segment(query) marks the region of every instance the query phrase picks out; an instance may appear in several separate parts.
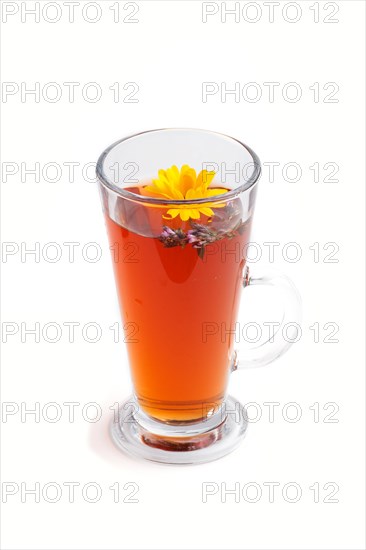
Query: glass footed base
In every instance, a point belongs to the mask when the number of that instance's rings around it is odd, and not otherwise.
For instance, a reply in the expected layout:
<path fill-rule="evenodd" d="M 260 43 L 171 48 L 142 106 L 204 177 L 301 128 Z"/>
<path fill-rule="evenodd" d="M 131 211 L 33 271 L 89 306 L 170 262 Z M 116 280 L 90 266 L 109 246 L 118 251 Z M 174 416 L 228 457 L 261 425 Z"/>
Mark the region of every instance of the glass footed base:
<path fill-rule="evenodd" d="M 231 452 L 240 444 L 246 433 L 248 423 L 244 411 L 244 407 L 232 397 L 228 396 L 219 411 L 204 421 L 192 423 L 165 424 L 151 418 L 140 410 L 135 399 L 131 397 L 123 402 L 119 409 L 118 419 L 113 419 L 111 425 L 111 433 L 113 441 L 121 450 L 134 456 L 156 462 L 172 464 L 198 464 L 216 460 Z"/>

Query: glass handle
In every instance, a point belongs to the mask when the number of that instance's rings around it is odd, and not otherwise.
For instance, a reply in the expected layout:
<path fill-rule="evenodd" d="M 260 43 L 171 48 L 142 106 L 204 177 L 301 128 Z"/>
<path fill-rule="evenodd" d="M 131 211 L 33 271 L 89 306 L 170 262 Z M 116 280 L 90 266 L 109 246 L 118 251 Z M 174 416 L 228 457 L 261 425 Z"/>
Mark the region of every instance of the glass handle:
<path fill-rule="evenodd" d="M 258 285 L 270 286 L 281 298 L 283 305 L 282 322 L 274 323 L 268 323 L 270 331 L 268 339 L 260 345 L 241 350 L 236 350 L 233 364 L 233 371 L 241 368 L 260 367 L 274 361 L 285 353 L 292 343 L 298 340 L 302 313 L 301 298 L 297 289 L 291 280 L 283 274 L 271 270 L 258 277 L 253 277 L 249 275 L 249 270 L 247 266 L 243 281 L 243 286 L 245 289 Z"/>

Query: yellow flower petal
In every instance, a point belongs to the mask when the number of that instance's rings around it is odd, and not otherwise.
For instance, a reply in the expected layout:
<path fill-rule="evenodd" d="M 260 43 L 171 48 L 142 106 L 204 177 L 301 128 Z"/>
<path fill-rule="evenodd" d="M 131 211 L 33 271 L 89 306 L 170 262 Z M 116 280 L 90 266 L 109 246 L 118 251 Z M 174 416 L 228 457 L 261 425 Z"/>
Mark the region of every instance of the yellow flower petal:
<path fill-rule="evenodd" d="M 199 219 L 200 217 L 200 211 L 195 209 L 191 209 L 190 212 L 190 217 L 193 219 Z"/>
<path fill-rule="evenodd" d="M 158 178 L 161 180 L 166 182 L 167 181 L 167 177 L 166 170 L 160 169 L 158 172 Z"/>
<path fill-rule="evenodd" d="M 168 183 L 168 182 L 162 179 L 156 179 L 155 181 L 154 179 L 151 186 L 147 186 L 151 189 L 154 189 L 163 193 L 171 193 L 171 188 Z"/>
<path fill-rule="evenodd" d="M 191 188 L 189 189 L 188 189 L 185 195 L 186 200 L 187 199 L 191 199 L 198 198 L 197 195 L 196 190 Z M 203 198 L 205 197 L 200 197 Z"/>
<path fill-rule="evenodd" d="M 209 217 L 213 216 L 214 214 L 213 210 L 211 208 L 205 207 L 200 207 L 200 212 Z"/>
<path fill-rule="evenodd" d="M 180 217 L 183 221 L 187 221 L 190 217 L 190 210 L 188 209 L 181 209 L 180 212 Z"/>
<path fill-rule="evenodd" d="M 167 212 L 168 216 L 161 216 L 165 219 L 171 219 L 175 218 L 180 214 L 180 210 L 178 209 L 169 209 Z"/>
<path fill-rule="evenodd" d="M 179 171 L 177 167 L 178 166 L 173 165 L 172 167 L 166 170 L 167 179 L 171 186 L 176 186 L 179 180 Z"/>
<path fill-rule="evenodd" d="M 207 188 L 213 179 L 215 175 L 215 172 L 211 171 L 203 170 L 198 174 L 197 179 L 196 187 L 204 186 L 207 190 Z"/>
<path fill-rule="evenodd" d="M 187 204 L 167 210 L 167 215 L 162 217 L 166 219 L 173 219 L 180 215 L 181 221 L 186 221 L 191 218 L 194 219 L 199 219 L 201 214 L 211 217 L 215 214 L 212 208 L 221 208 L 225 206 L 225 202 L 212 203 L 208 202 L 201 205 L 190 205 L 189 202 L 195 199 L 207 198 L 227 193 L 226 189 L 214 189 L 208 188 L 214 177 L 215 173 L 212 171 L 203 170 L 197 175 L 195 169 L 186 164 L 180 167 L 180 171 L 176 164 L 165 170 L 161 169 L 158 172 L 158 178 L 153 180 L 151 185 L 145 186 L 141 191 L 141 195 L 172 200 L 187 200 Z"/>
<path fill-rule="evenodd" d="M 179 187 L 180 190 L 185 198 L 188 198 L 187 195 L 188 192 L 191 191 L 192 185 L 194 184 L 194 180 L 192 178 L 189 173 L 187 173 L 180 176 Z"/>
<path fill-rule="evenodd" d="M 171 199 L 171 195 L 169 194 L 165 194 L 161 192 L 158 192 L 154 189 L 150 189 L 152 188 L 145 187 L 142 191 L 141 189 L 141 194 L 144 196 L 155 198 L 165 199 L 169 200 Z"/>
<path fill-rule="evenodd" d="M 220 189 L 207 189 L 206 194 L 206 196 L 210 197 L 211 196 L 216 196 L 221 194 L 225 194 L 227 191 L 228 190 Z"/>

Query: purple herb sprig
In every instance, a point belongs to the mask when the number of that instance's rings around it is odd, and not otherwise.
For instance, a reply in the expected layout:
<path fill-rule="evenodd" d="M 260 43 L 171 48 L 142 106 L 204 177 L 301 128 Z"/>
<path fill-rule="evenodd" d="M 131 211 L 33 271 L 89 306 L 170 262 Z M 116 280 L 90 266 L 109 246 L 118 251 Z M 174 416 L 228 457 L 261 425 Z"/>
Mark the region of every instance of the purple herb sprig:
<path fill-rule="evenodd" d="M 173 247 L 178 246 L 184 247 L 188 242 L 188 238 L 186 233 L 181 229 L 172 229 L 167 226 L 163 226 L 163 230 L 159 237 L 158 236 L 159 241 L 163 243 L 165 248 L 169 248 Z"/>
<path fill-rule="evenodd" d="M 195 222 L 191 222 L 191 229 L 186 232 L 181 229 L 173 229 L 163 225 L 163 230 L 158 239 L 163 243 L 164 247 L 169 248 L 177 246 L 184 248 L 187 244 L 191 244 L 193 248 L 195 248 L 200 258 L 203 259 L 206 246 L 224 238 L 232 239 L 239 234 L 242 234 L 245 229 L 246 223 L 240 220 L 235 227 L 229 230 L 225 229 L 220 229 L 216 230 L 201 224 Z"/>

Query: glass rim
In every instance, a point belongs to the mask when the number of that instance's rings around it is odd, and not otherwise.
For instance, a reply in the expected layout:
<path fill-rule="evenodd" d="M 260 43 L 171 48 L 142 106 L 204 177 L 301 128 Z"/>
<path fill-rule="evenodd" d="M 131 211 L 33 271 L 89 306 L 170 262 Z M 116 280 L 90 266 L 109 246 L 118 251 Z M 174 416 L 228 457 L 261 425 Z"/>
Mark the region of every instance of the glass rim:
<path fill-rule="evenodd" d="M 105 149 L 99 157 L 96 167 L 96 174 L 99 181 L 104 187 L 122 197 L 126 199 L 141 203 L 167 206 L 178 205 L 201 204 L 225 202 L 236 197 L 241 193 L 253 187 L 258 181 L 261 174 L 261 164 L 259 158 L 251 148 L 239 140 L 229 135 L 214 131 L 196 128 L 176 127 L 170 128 L 160 128 L 143 131 L 129 135 L 115 142 Z M 247 151 L 251 157 L 253 162 L 253 173 L 244 183 L 233 189 L 221 195 L 210 197 L 195 199 L 163 199 L 139 195 L 125 189 L 120 188 L 107 177 L 104 171 L 104 162 L 110 151 L 120 144 L 131 139 L 145 134 L 157 132 L 170 132 L 173 131 L 183 131 L 202 132 L 223 138 L 227 138 L 233 142 L 237 143 Z"/>

